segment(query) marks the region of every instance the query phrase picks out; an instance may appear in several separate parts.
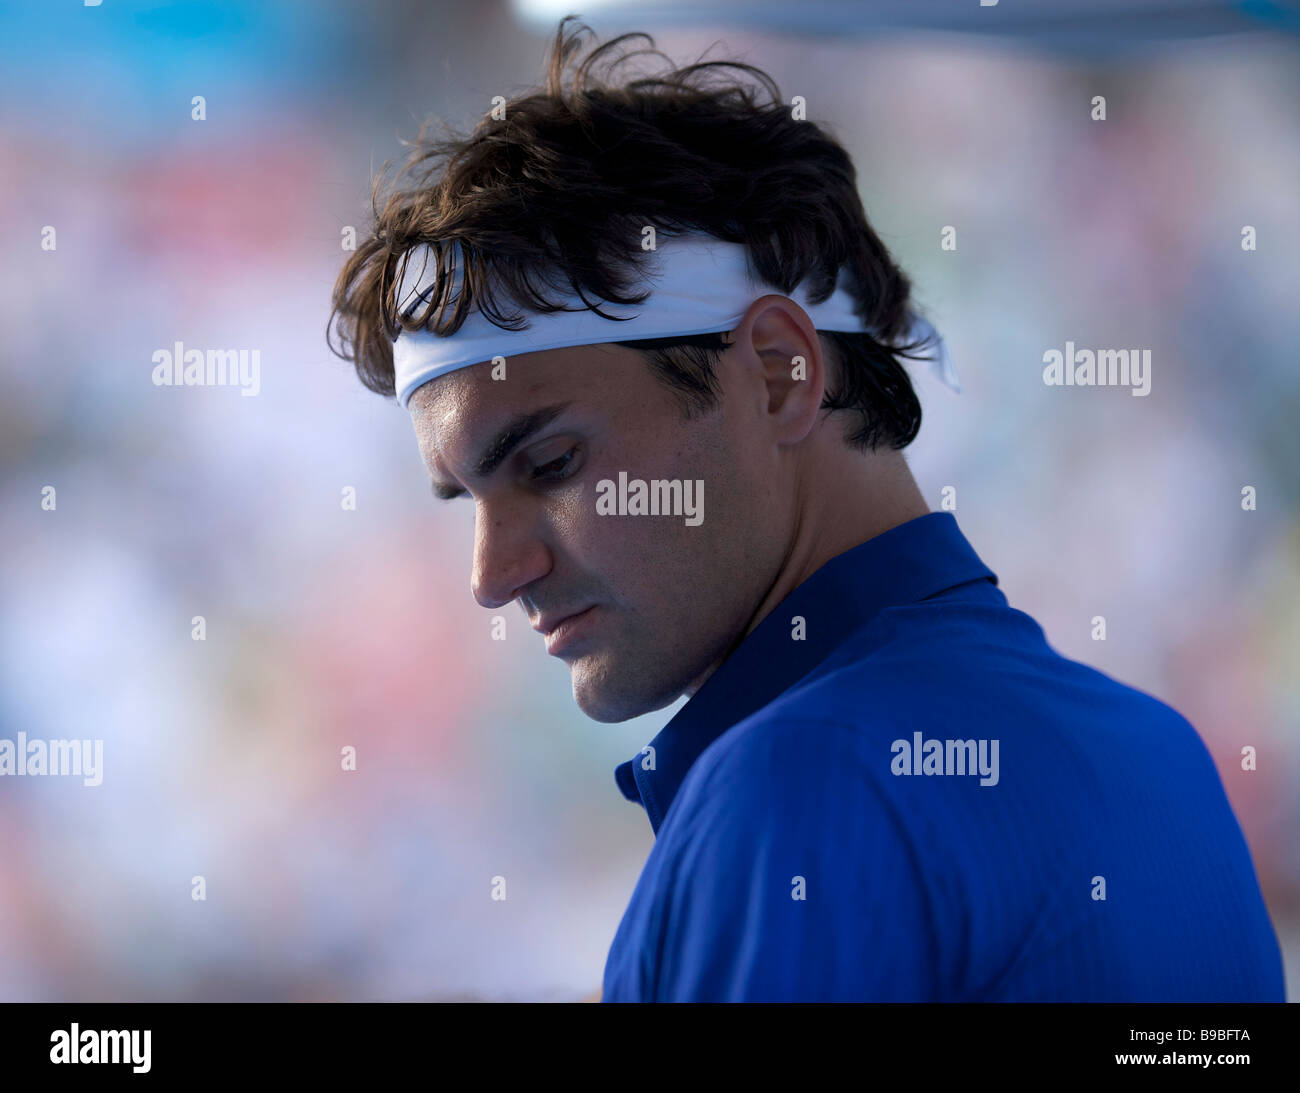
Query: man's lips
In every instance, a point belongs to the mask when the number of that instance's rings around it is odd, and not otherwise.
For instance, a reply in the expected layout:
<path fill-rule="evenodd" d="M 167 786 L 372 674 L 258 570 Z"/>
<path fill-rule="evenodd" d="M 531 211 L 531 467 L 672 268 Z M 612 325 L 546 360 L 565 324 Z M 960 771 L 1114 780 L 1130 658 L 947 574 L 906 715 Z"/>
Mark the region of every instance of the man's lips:
<path fill-rule="evenodd" d="M 540 618 L 533 628 L 545 636 L 548 654 L 556 655 L 585 629 L 590 622 L 596 606 L 592 606 L 566 615 L 556 614 Z"/>

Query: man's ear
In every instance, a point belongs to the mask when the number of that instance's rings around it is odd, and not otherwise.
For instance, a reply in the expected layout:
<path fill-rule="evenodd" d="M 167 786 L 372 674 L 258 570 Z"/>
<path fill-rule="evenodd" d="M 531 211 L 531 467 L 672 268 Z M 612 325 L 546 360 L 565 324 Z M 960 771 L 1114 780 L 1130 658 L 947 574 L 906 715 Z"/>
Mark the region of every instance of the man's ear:
<path fill-rule="evenodd" d="M 747 310 L 735 332 L 736 344 L 744 347 L 759 366 L 761 412 L 775 431 L 774 439 L 781 443 L 799 443 L 817 423 L 827 383 L 827 363 L 821 341 L 805 311 L 795 301 L 776 293 L 756 299 Z"/>

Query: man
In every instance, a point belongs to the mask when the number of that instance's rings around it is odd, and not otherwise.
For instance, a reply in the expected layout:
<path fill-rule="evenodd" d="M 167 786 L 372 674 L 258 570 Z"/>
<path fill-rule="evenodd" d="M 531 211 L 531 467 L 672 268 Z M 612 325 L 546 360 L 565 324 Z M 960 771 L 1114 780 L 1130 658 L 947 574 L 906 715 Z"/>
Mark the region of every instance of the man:
<path fill-rule="evenodd" d="M 395 187 L 335 286 L 335 316 L 362 381 L 407 406 L 437 495 L 475 501 L 474 598 L 493 611 L 517 599 L 553 654 L 570 666 L 575 702 L 596 721 L 617 722 L 691 697 L 649 745 L 615 772 L 622 794 L 644 806 L 657 839 L 608 955 L 604 1000 L 1283 1000 L 1281 958 L 1244 839 L 1208 753 L 1193 728 L 1167 705 L 1054 653 L 1034 620 L 1011 607 L 949 513 L 930 513 L 901 454 L 918 430 L 921 411 L 902 361 L 940 343 L 910 307 L 910 284 L 866 221 L 848 154 L 818 126 L 793 117 L 762 72 L 718 61 L 619 86 L 592 73 L 624 39 L 599 47 L 566 79 L 575 40 L 561 23 L 545 89 L 506 103 L 466 138 L 417 142 L 405 186 Z M 728 71 L 757 76 L 771 96 L 722 78 Z"/>

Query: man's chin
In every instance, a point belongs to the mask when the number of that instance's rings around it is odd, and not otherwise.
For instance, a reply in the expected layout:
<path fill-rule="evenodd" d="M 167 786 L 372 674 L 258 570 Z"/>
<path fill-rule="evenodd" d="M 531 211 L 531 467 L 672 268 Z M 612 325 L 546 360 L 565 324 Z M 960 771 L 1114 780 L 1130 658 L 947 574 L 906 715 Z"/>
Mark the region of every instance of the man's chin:
<path fill-rule="evenodd" d="M 602 723 L 617 723 L 629 720 L 645 712 L 649 712 L 649 708 L 631 701 L 627 696 L 613 696 L 600 692 L 594 692 L 579 688 L 575 683 L 573 695 L 575 702 L 583 713 L 592 720 Z"/>
<path fill-rule="evenodd" d="M 592 720 L 602 723 L 619 723 L 663 708 L 671 704 L 680 695 L 671 693 L 665 698 L 657 690 L 652 694 L 643 691 L 635 693 L 617 687 L 617 678 L 601 668 L 592 673 L 590 664 L 573 664 L 571 668 L 573 697 L 580 710 Z"/>

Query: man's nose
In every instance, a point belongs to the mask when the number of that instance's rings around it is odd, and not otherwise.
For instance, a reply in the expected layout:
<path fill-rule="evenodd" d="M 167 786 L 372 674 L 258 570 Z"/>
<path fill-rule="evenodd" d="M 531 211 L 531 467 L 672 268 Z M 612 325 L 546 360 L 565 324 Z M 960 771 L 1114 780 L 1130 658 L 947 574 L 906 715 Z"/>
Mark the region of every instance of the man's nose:
<path fill-rule="evenodd" d="M 498 608 L 506 605 L 519 596 L 528 585 L 546 574 L 551 566 L 550 553 L 540 537 L 536 524 L 525 512 L 502 505 L 493 507 L 480 503 L 475 522 L 475 541 L 471 588 L 476 601 L 485 608 Z"/>

